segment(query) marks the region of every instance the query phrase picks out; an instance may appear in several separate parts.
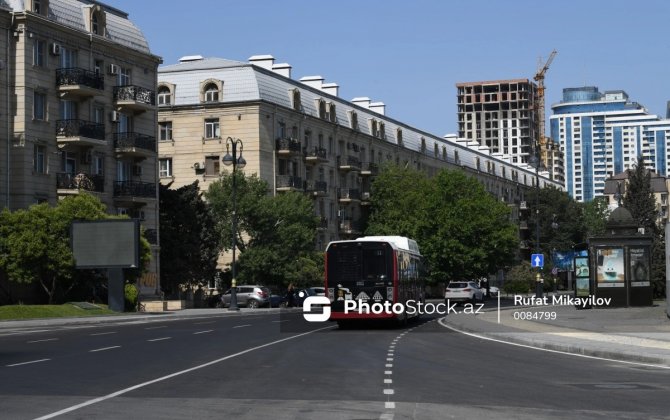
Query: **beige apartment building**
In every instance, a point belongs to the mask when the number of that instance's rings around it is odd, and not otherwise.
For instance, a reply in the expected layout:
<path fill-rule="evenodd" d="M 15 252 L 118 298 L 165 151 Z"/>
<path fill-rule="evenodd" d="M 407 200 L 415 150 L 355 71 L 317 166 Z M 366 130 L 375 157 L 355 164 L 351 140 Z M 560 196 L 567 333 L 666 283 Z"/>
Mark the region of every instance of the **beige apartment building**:
<path fill-rule="evenodd" d="M 453 137 L 439 137 L 420 130 L 387 116 L 384 103 L 364 97 L 345 100 L 339 96 L 339 86 L 319 76 L 309 76 L 296 80 L 291 77 L 292 66 L 285 63 L 276 64 L 272 55 L 252 56 L 247 62 L 197 56 L 183 57 L 178 63 L 159 67 L 157 88 L 159 175 L 161 182 L 176 188 L 198 181 L 202 191 L 218 179 L 221 172 L 230 169 L 223 166 L 222 159 L 226 154 L 228 138 L 239 139 L 243 142 L 242 155 L 247 163 L 243 170 L 246 174 L 256 174 L 270 185 L 270 194 L 280 194 L 286 191 L 301 191 L 314 199 L 315 215 L 321 219 L 315 246 L 322 251 L 329 241 L 355 237 L 362 234 L 362 226 L 368 212 L 372 180 L 383 162 L 392 162 L 422 170 L 431 175 L 443 168 L 463 170 L 479 179 L 489 191 L 512 208 L 515 219 L 528 189 L 535 187 L 537 178 L 541 186 L 552 185 L 562 188 L 560 184 L 536 173 L 534 168 L 514 163 L 480 144 Z M 223 269 L 225 258 L 220 262 Z"/>
<path fill-rule="evenodd" d="M 151 53 L 146 39 L 123 11 L 91 0 L 0 0 L 1 81 L 0 94 L 0 198 L 2 206 L 13 210 L 44 202 L 54 204 L 62 197 L 86 191 L 98 196 L 112 214 L 124 214 L 140 219 L 152 244 L 152 260 L 149 274 L 142 279 L 142 292 L 152 294 L 158 290 L 158 222 L 156 133 L 157 119 L 155 96 L 157 69 L 161 59 Z"/>

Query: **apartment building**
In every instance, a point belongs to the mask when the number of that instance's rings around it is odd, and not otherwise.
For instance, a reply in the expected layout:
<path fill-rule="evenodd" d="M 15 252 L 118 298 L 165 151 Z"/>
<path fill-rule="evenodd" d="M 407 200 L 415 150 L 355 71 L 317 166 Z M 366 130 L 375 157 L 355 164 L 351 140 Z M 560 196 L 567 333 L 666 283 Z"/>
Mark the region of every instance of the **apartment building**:
<path fill-rule="evenodd" d="M 655 199 L 657 211 L 657 222 L 663 226 L 668 220 L 668 193 L 670 190 L 670 179 L 650 170 L 650 179 L 651 189 Z M 628 169 L 623 172 L 612 176 L 605 180 L 604 195 L 608 207 L 612 210 L 619 206 L 619 200 L 623 200 L 629 185 L 629 179 L 634 169 Z"/>
<path fill-rule="evenodd" d="M 0 35 L 2 64 L 0 68 L 0 116 L 0 199 L 4 207 L 14 210 L 43 202 L 54 204 L 61 198 L 84 190 L 98 196 L 112 214 L 124 214 L 140 219 L 152 244 L 153 256 L 150 272 L 141 283 L 143 294 L 158 291 L 158 226 L 156 120 L 155 90 L 157 69 L 161 59 L 152 54 L 145 38 L 124 12 L 99 2 L 88 0 L 0 0 Z"/>
<path fill-rule="evenodd" d="M 541 129 L 537 124 L 537 84 L 527 79 L 501 80 L 457 83 L 458 135 L 462 138 L 475 141 L 490 148 L 493 153 L 498 153 L 505 157 L 509 157 L 511 162 L 517 164 L 526 164 L 530 162 L 530 157 L 536 155 L 536 150 Z"/>
<path fill-rule="evenodd" d="M 443 168 L 463 170 L 480 180 L 492 194 L 509 204 L 516 215 L 528 189 L 535 186 L 560 185 L 525 165 L 519 166 L 491 152 L 488 147 L 457 137 L 439 137 L 412 127 L 386 115 L 386 104 L 366 97 L 344 100 L 339 95 L 339 85 L 318 76 L 307 76 L 296 80 L 291 77 L 292 67 L 286 63 L 277 63 L 271 55 L 252 56 L 247 62 L 187 55 L 177 63 L 159 67 L 157 92 L 159 140 L 158 144 L 160 181 L 176 188 L 198 180 L 202 191 L 218 179 L 223 169 L 222 158 L 226 155 L 228 138 L 239 139 L 243 142 L 242 155 L 246 161 L 243 172 L 257 175 L 269 184 L 272 195 L 288 191 L 302 191 L 314 199 L 315 214 L 320 218 L 316 247 L 323 250 L 329 241 L 359 236 L 369 207 L 371 182 L 383 163 L 390 162 L 422 170 L 431 175 Z"/>
<path fill-rule="evenodd" d="M 553 114 L 550 119 L 552 141 L 559 144 L 565 160 L 565 188 L 573 198 L 579 201 L 589 201 L 605 193 L 605 180 L 612 176 L 623 172 L 636 164 L 638 156 L 642 156 L 646 167 L 664 177 L 668 177 L 668 144 L 670 140 L 670 121 L 651 114 L 640 104 L 630 101 L 626 92 L 619 90 L 600 92 L 597 87 L 567 88 L 563 90 L 563 99 L 560 103 L 552 105 Z"/>

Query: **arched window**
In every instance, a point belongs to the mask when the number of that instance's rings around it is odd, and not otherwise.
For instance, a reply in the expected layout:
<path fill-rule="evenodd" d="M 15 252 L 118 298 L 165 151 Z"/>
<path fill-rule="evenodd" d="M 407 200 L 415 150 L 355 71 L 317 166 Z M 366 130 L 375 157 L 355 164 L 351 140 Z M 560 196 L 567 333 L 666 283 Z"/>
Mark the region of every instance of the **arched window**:
<path fill-rule="evenodd" d="M 402 129 L 398 128 L 396 132 L 397 142 L 398 145 L 401 146 L 403 145 L 403 134 Z"/>
<path fill-rule="evenodd" d="M 205 102 L 218 102 L 219 100 L 219 90 L 215 83 L 211 83 L 206 85 L 204 90 L 205 96 Z"/>
<path fill-rule="evenodd" d="M 95 13 L 92 15 L 91 26 L 91 31 L 92 33 L 100 35 L 99 30 L 99 22 L 98 15 L 99 14 Z"/>
<path fill-rule="evenodd" d="M 170 89 L 166 86 L 161 86 L 160 88 L 159 86 L 157 97 L 158 95 L 158 105 L 170 105 L 171 103 L 171 93 Z"/>
<path fill-rule="evenodd" d="M 292 97 L 293 101 L 293 109 L 299 111 L 303 110 L 302 109 L 301 100 L 301 95 L 299 90 L 294 88 Z"/>

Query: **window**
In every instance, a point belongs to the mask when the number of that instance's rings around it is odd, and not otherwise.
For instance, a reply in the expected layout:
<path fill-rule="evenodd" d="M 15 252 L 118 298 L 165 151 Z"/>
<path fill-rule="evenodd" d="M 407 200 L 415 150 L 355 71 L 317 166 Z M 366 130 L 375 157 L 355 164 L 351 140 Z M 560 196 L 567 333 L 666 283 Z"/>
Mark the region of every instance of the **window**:
<path fill-rule="evenodd" d="M 101 76 L 104 67 L 104 63 L 103 60 L 98 60 L 96 59 L 94 63 L 94 73 L 99 76 Z"/>
<path fill-rule="evenodd" d="M 93 112 L 94 122 L 98 124 L 103 124 L 104 122 L 105 113 L 104 111 L 104 107 L 99 105 L 95 105 L 94 108 Z"/>
<path fill-rule="evenodd" d="M 326 109 L 326 105 L 325 101 L 321 100 L 319 100 L 318 103 L 318 108 L 319 118 L 321 119 L 325 119 L 327 118 Z"/>
<path fill-rule="evenodd" d="M 169 88 L 165 86 L 161 86 L 158 90 L 158 105 L 170 105 L 171 103 L 171 93 Z"/>
<path fill-rule="evenodd" d="M 159 159 L 159 177 L 161 178 L 172 177 L 172 158 L 166 158 L 162 159 Z"/>
<path fill-rule="evenodd" d="M 220 138 L 220 133 L 219 118 L 213 118 L 211 119 L 205 119 L 205 138 L 208 139 Z"/>
<path fill-rule="evenodd" d="M 77 102 L 68 100 L 59 100 L 59 118 L 62 120 L 74 120 L 78 118 L 77 106 Z"/>
<path fill-rule="evenodd" d="M 117 81 L 119 86 L 126 86 L 131 85 L 131 70 L 128 68 L 119 68 L 118 76 Z"/>
<path fill-rule="evenodd" d="M 209 156 L 205 158 L 205 175 L 212 176 L 218 176 L 220 172 L 220 165 L 219 156 Z"/>
<path fill-rule="evenodd" d="M 47 113 L 46 110 L 46 94 L 39 92 L 34 92 L 33 115 L 33 119 L 38 120 L 46 120 Z"/>
<path fill-rule="evenodd" d="M 359 128 L 358 123 L 358 117 L 356 112 L 355 111 L 351 111 L 350 115 L 350 119 L 351 127 L 353 130 L 358 131 Z"/>
<path fill-rule="evenodd" d="M 334 122 L 338 121 L 337 120 L 336 113 L 336 107 L 334 103 L 330 103 L 329 108 L 329 121 Z"/>
<path fill-rule="evenodd" d="M 46 63 L 46 41 L 37 39 L 35 39 L 33 45 L 33 66 L 45 67 Z"/>
<path fill-rule="evenodd" d="M 48 7 L 48 0 L 32 0 L 32 11 L 37 14 L 43 15 L 47 15 Z"/>
<path fill-rule="evenodd" d="M 35 173 L 46 174 L 46 146 L 42 145 L 34 145 L 34 169 L 33 167 Z"/>
<path fill-rule="evenodd" d="M 77 67 L 77 51 L 70 48 L 65 47 L 61 47 L 60 60 L 60 68 L 73 68 Z"/>
<path fill-rule="evenodd" d="M 93 159 L 92 166 L 92 173 L 100 176 L 104 175 L 104 155 L 100 154 L 96 154 Z"/>
<path fill-rule="evenodd" d="M 401 146 L 403 145 L 403 133 L 401 129 L 399 127 L 396 132 L 397 142 L 398 145 Z"/>
<path fill-rule="evenodd" d="M 98 15 L 99 14 L 95 13 L 92 15 L 91 26 L 91 32 L 95 34 L 99 34 L 99 22 Z"/>
<path fill-rule="evenodd" d="M 294 110 L 301 111 L 302 110 L 301 99 L 300 91 L 298 89 L 294 89 L 292 92 L 293 108 Z"/>
<path fill-rule="evenodd" d="M 173 140 L 172 133 L 172 123 L 171 121 L 169 122 L 160 122 L 159 125 L 159 141 L 171 141 Z"/>
<path fill-rule="evenodd" d="M 426 142 L 425 138 L 422 137 L 421 140 L 420 152 L 425 153 L 426 149 Z"/>
<path fill-rule="evenodd" d="M 215 84 L 211 83 L 205 87 L 205 102 L 218 102 L 219 100 L 219 92 L 218 88 Z"/>

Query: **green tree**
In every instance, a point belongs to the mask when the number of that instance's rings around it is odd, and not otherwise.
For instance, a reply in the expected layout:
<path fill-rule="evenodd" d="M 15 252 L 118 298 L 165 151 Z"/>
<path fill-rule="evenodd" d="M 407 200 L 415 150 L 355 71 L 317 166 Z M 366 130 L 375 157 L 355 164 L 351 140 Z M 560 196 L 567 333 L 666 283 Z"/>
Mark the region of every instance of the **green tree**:
<path fill-rule="evenodd" d="M 269 189 L 266 183 L 255 175 L 247 176 L 241 173 L 236 173 L 238 231 L 236 242 L 240 252 L 237 262 L 237 275 L 240 282 L 271 285 L 277 287 L 281 287 L 293 281 L 298 285 L 306 285 L 323 282 L 321 257 L 314 249 L 317 219 L 314 215 L 313 202 L 303 194 L 295 192 L 284 193 L 274 196 L 268 194 Z M 211 184 L 206 194 L 207 199 L 218 222 L 217 229 L 225 249 L 230 250 L 232 246 L 232 174 L 224 173 L 218 181 Z"/>
<path fill-rule="evenodd" d="M 629 211 L 639 227 L 644 227 L 647 232 L 655 234 L 660 230 L 657 225 L 657 218 L 658 214 L 655 197 L 651 187 L 651 172 L 645 168 L 643 158 L 640 156 L 634 169 L 629 172 L 628 186 L 624 195 L 622 205 Z"/>
<path fill-rule="evenodd" d="M 481 277 L 512 261 L 518 243 L 517 228 L 510 222 L 509 209 L 486 191 L 481 183 L 459 171 L 441 171 L 434 179 L 429 179 L 421 172 L 406 168 L 391 166 L 384 169 L 373 183 L 373 199 L 371 205 L 371 213 L 366 234 L 384 234 L 409 236 L 416 239 L 429 267 L 430 279 L 435 282 L 444 282 L 454 279 Z"/>
<path fill-rule="evenodd" d="M 529 194 L 531 213 L 529 220 L 529 230 L 532 238 L 531 242 L 533 251 L 549 255 L 554 251 L 564 251 L 572 249 L 574 245 L 585 241 L 582 206 L 577 202 L 566 192 L 553 187 L 547 187 L 540 189 L 535 189 Z M 538 222 L 539 224 L 539 250 L 536 249 Z"/>
<path fill-rule="evenodd" d="M 45 203 L 12 212 L 5 209 L 0 214 L 0 269 L 4 271 L 9 281 L 24 283 L 38 282 L 47 295 L 49 303 L 54 303 L 58 297 L 65 297 L 73 287 L 87 280 L 101 281 L 102 277 L 97 275 L 93 270 L 74 270 L 74 260 L 70 246 L 70 225 L 75 220 L 96 220 L 115 217 L 106 214 L 104 204 L 92 195 L 83 192 L 78 195 L 67 197 L 59 201 L 55 208 Z M 146 239 L 142 238 L 141 260 L 147 261 L 150 256 Z"/>
<path fill-rule="evenodd" d="M 580 242 L 586 242 L 586 239 L 593 236 L 601 234 L 605 231 L 607 221 L 609 217 L 610 213 L 605 199 L 599 198 L 598 197 L 590 201 L 582 204 L 582 230 L 584 233 L 584 239 Z"/>
<path fill-rule="evenodd" d="M 170 185 L 160 185 L 160 204 L 161 272 L 161 284 L 165 293 L 170 295 L 178 291 L 181 286 L 187 285 L 191 288 L 204 285 L 216 276 L 216 265 L 221 246 L 220 238 L 215 229 L 216 223 L 208 203 L 202 199 L 202 195 L 199 191 L 198 181 L 177 189 L 170 189 Z"/>

